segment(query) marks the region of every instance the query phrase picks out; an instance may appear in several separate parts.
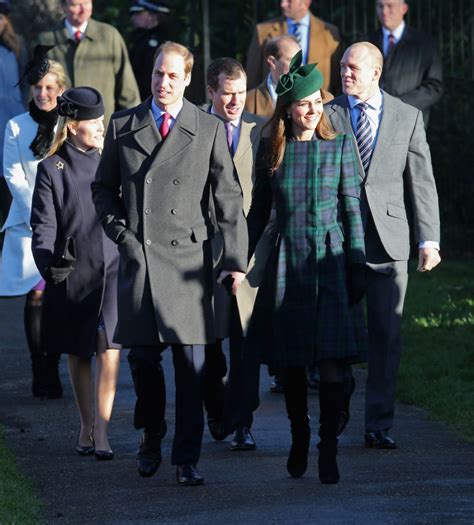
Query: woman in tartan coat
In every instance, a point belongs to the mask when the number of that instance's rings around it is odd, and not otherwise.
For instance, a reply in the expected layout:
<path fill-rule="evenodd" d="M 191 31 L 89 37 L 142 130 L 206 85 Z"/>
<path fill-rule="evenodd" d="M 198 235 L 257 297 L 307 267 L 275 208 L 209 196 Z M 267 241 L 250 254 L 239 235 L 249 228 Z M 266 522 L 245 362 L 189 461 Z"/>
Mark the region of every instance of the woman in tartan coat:
<path fill-rule="evenodd" d="M 258 294 L 247 338 L 248 349 L 257 352 L 261 362 L 275 365 L 283 371 L 284 391 L 293 440 L 287 466 L 289 472 L 294 478 L 303 475 L 306 469 L 310 438 L 305 367 L 317 363 L 320 371 L 320 411 L 319 476 L 322 483 L 338 483 L 339 475 L 336 459 L 338 418 L 344 402 L 343 382 L 346 365 L 365 360 L 367 338 L 360 301 L 365 290 L 365 261 L 364 236 L 359 206 L 359 185 L 355 145 L 352 135 L 334 133 L 324 115 L 321 96 L 322 75 L 313 64 L 302 67 L 300 53 L 293 58 L 289 73 L 281 77 L 277 90 L 279 96 L 275 112 L 269 124 L 271 132 L 269 141 L 264 141 L 258 154 L 256 178 L 251 209 L 247 218 L 251 254 L 267 222 L 273 202 L 275 207 L 277 239 Z"/>

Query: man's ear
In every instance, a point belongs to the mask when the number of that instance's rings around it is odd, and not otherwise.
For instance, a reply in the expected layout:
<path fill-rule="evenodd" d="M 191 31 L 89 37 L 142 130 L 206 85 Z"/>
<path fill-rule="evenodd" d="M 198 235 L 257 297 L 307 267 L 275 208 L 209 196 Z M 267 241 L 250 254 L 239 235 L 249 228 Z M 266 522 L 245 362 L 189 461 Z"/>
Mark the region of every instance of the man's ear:
<path fill-rule="evenodd" d="M 185 83 L 184 81 L 186 87 L 189 86 L 189 85 L 191 81 L 191 72 L 190 72 L 186 75 L 185 79 Z"/>
<path fill-rule="evenodd" d="M 215 92 L 214 91 L 210 86 L 207 86 L 207 90 L 209 99 L 212 101 L 213 101 L 213 97 Z"/>
<path fill-rule="evenodd" d="M 409 5 L 405 2 L 402 6 L 402 10 L 403 16 L 405 16 L 409 9 Z"/>
<path fill-rule="evenodd" d="M 274 56 L 270 55 L 266 58 L 266 59 L 268 66 L 271 71 L 275 69 L 276 65 L 276 60 Z"/>

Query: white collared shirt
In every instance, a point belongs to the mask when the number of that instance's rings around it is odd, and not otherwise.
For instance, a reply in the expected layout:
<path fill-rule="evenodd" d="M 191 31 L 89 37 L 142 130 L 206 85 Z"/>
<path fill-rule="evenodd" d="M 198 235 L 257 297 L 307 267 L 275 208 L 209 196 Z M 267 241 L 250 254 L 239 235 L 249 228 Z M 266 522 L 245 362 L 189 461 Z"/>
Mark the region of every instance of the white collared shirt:
<path fill-rule="evenodd" d="M 310 22 L 310 13 L 308 12 L 306 16 L 300 20 L 295 20 L 287 17 L 286 20 L 288 28 L 288 35 L 294 36 L 294 27 L 297 23 L 300 24 L 299 30 L 301 35 L 301 45 L 303 56 L 303 64 L 306 64 L 308 59 L 309 38 Z"/>
<path fill-rule="evenodd" d="M 168 113 L 172 116 L 169 122 L 169 130 L 171 131 L 172 127 L 173 127 L 178 115 L 181 110 L 183 106 L 183 101 L 178 105 L 171 111 L 166 111 L 162 109 L 158 106 L 153 97 L 152 99 L 151 106 L 151 110 L 154 118 L 158 129 L 160 128 L 164 113 Z"/>
<path fill-rule="evenodd" d="M 273 102 L 274 107 L 275 107 L 278 96 L 276 92 L 276 86 L 273 82 L 273 81 L 272 77 L 270 72 L 267 77 L 266 82 L 267 89 Z"/>
<path fill-rule="evenodd" d="M 233 152 L 236 152 L 238 147 L 240 136 L 241 118 L 233 121 L 225 121 L 221 116 L 217 114 L 213 106 L 211 106 L 210 113 L 216 116 L 225 122 L 229 122 L 231 124 L 232 134 L 232 144 Z"/>
<path fill-rule="evenodd" d="M 389 41 L 389 35 L 393 33 L 395 46 L 399 42 L 403 34 L 405 27 L 405 23 L 402 19 L 402 23 L 396 28 L 392 31 L 389 30 L 382 26 L 383 38 L 383 53 L 386 57 L 388 53 Z"/>
<path fill-rule="evenodd" d="M 84 38 L 84 34 L 86 30 L 88 23 L 88 21 L 85 22 L 78 27 L 72 26 L 69 21 L 65 18 L 65 27 L 68 33 L 70 39 L 76 41 L 76 39 L 75 35 L 76 31 L 80 31 L 81 33 L 81 40 Z"/>

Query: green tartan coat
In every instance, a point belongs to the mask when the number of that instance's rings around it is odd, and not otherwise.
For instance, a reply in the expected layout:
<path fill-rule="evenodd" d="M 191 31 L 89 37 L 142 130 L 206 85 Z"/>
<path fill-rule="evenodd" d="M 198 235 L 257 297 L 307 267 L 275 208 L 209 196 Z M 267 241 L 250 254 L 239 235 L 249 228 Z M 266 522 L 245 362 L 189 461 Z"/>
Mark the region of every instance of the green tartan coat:
<path fill-rule="evenodd" d="M 278 170 L 271 176 L 265 163 L 267 144 L 259 149 L 255 187 L 248 222 L 251 252 L 268 219 L 273 201 L 276 211 L 276 242 L 268 261 L 264 279 L 260 287 L 249 329 L 247 343 L 249 349 L 256 352 L 261 362 L 281 366 L 303 366 L 313 364 L 322 359 L 343 359 L 347 362 L 360 362 L 366 359 L 367 338 L 361 305 L 349 308 L 347 285 L 348 273 L 352 264 L 365 264 L 364 236 L 359 205 L 360 184 L 357 171 L 357 157 L 352 134 L 340 134 L 333 140 L 296 141 L 287 143 L 283 161 Z"/>

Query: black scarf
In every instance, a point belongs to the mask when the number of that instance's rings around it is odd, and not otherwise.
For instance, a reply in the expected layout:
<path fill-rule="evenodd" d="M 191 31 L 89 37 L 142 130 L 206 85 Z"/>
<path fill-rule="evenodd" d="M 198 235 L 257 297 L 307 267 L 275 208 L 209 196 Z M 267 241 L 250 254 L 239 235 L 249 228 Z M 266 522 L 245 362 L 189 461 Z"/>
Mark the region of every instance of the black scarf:
<path fill-rule="evenodd" d="M 49 111 L 44 111 L 39 109 L 32 99 L 29 104 L 29 113 L 34 121 L 38 124 L 38 129 L 35 137 L 29 147 L 35 156 L 35 158 L 43 159 L 51 147 L 54 139 L 54 128 L 58 119 L 58 114 L 57 107 Z"/>

